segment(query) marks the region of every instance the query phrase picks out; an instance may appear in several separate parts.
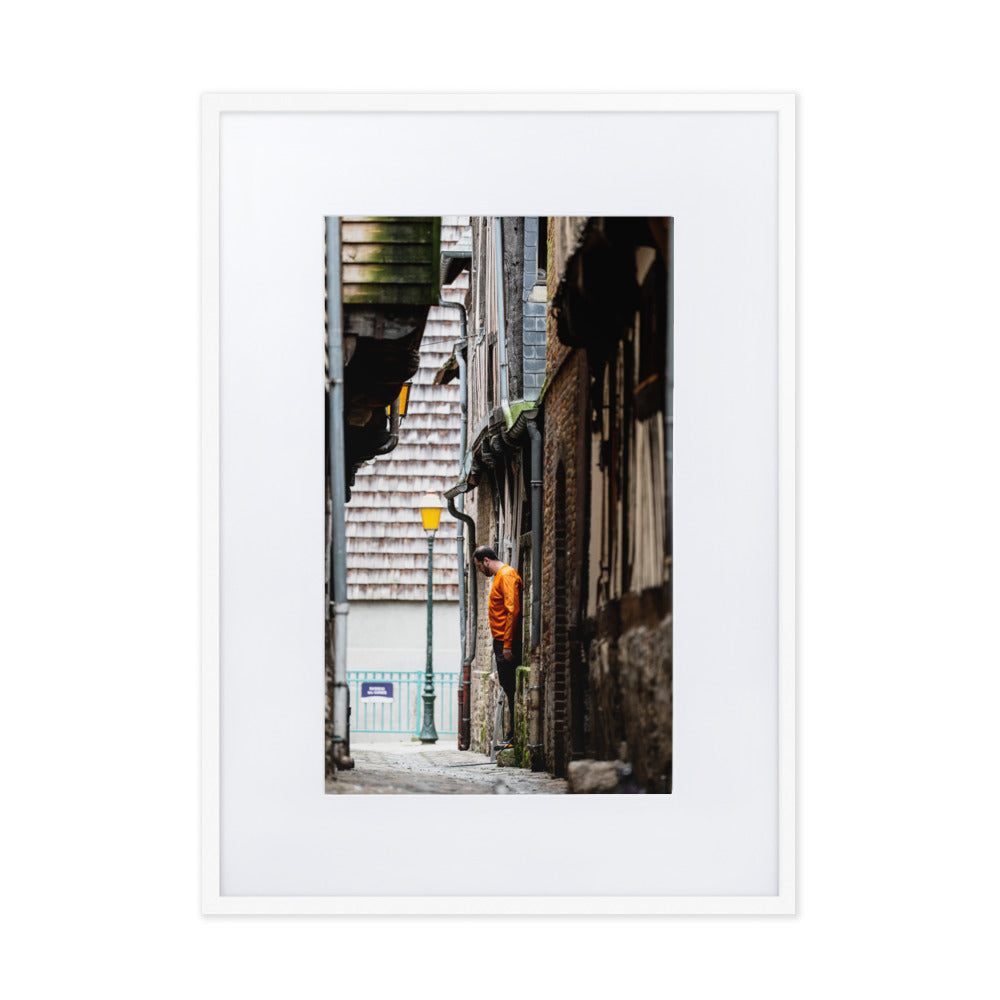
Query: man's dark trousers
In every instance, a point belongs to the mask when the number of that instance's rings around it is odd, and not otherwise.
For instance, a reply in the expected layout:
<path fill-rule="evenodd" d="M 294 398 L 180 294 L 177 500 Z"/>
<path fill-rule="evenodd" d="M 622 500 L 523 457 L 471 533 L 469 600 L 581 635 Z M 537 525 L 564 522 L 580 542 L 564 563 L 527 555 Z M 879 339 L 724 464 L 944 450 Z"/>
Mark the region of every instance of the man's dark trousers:
<path fill-rule="evenodd" d="M 513 658 L 509 661 L 505 660 L 503 654 L 503 639 L 493 639 L 493 647 L 500 684 L 507 698 L 510 718 L 509 728 L 505 738 L 508 742 L 513 739 L 515 694 L 516 690 L 516 668 L 521 665 L 522 657 L 522 644 L 520 636 L 520 622 L 518 622 L 512 644 Z"/>

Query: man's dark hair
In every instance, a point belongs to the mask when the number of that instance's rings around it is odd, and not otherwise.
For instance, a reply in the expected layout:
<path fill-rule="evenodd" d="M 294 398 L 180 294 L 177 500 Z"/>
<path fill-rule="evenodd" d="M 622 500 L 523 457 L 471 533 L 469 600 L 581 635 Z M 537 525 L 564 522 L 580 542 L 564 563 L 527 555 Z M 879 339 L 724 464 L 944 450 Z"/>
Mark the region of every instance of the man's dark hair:
<path fill-rule="evenodd" d="M 474 561 L 481 562 L 485 559 L 497 560 L 498 556 L 493 548 L 489 546 L 480 546 L 475 551 L 473 557 Z"/>

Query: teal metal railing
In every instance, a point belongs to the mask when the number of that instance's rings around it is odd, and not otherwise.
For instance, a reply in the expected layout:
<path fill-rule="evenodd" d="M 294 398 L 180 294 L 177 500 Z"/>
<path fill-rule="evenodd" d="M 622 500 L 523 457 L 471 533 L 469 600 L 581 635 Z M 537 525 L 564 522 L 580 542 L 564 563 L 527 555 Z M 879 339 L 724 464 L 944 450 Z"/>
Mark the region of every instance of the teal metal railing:
<path fill-rule="evenodd" d="M 352 734 L 377 733 L 419 735 L 423 713 L 422 695 L 425 681 L 425 671 L 397 671 L 369 670 L 347 672 L 347 681 L 350 694 L 350 729 Z M 434 672 L 434 721 L 438 736 L 457 735 L 457 693 L 460 674 L 456 672 Z"/>

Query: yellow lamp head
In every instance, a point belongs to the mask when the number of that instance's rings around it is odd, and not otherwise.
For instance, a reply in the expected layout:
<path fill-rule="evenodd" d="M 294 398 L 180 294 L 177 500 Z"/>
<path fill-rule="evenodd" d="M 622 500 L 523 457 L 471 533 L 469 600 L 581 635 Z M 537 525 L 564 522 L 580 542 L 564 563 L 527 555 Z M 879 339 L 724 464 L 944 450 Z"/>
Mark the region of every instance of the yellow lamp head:
<path fill-rule="evenodd" d="M 406 415 L 407 404 L 410 384 L 402 384 L 398 398 L 398 410 L 400 418 Z M 387 417 L 391 412 L 391 405 L 386 407 L 386 411 Z"/>
<path fill-rule="evenodd" d="M 438 529 L 441 515 L 442 507 L 438 495 L 433 493 L 427 492 L 421 499 L 421 504 L 420 509 L 423 527 L 426 531 L 434 531 Z"/>

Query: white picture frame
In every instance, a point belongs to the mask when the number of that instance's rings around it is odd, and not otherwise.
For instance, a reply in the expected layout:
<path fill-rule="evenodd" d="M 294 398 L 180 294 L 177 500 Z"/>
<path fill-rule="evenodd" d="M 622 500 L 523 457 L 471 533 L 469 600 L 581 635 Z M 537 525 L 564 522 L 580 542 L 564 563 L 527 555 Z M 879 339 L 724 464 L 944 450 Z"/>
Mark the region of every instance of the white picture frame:
<path fill-rule="evenodd" d="M 787 914 L 795 912 L 795 105 L 787 94 L 315 94 L 212 94 L 203 99 L 202 253 L 203 821 L 202 904 L 204 913 L 556 913 Z M 322 521 L 322 423 L 308 429 L 322 406 L 323 217 L 334 214 L 403 212 L 407 214 L 663 214 L 676 218 L 675 333 L 678 369 L 675 459 L 675 786 L 670 796 L 485 797 L 323 796 Z M 500 831 L 534 847 L 511 874 L 493 870 L 490 847 Z M 460 125 L 467 137 L 456 148 L 477 153 L 445 162 L 439 149 Z M 546 159 L 576 168 L 545 172 Z M 403 866 L 398 851 L 421 864 Z"/>

